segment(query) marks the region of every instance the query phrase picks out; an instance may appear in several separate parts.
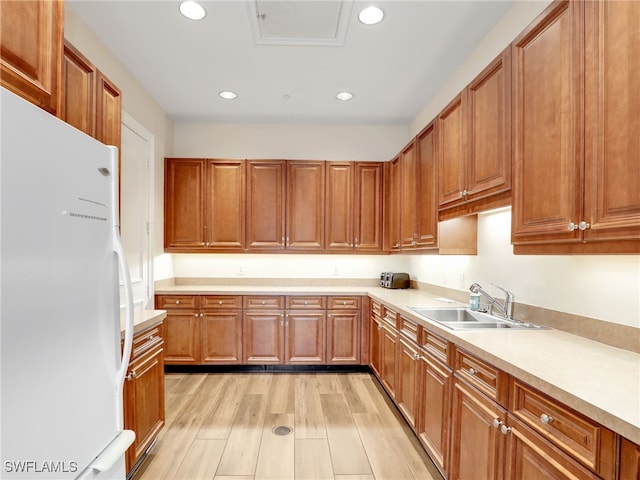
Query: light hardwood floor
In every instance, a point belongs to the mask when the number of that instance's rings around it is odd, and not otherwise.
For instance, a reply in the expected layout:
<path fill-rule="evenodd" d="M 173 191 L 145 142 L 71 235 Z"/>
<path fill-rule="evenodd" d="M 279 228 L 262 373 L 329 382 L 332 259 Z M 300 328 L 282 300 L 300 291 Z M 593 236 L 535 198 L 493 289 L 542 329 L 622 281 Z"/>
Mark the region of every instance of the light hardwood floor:
<path fill-rule="evenodd" d="M 132 480 L 184 479 L 241 480 L 279 479 L 284 480 L 442 480 L 441 476 L 407 425 L 374 378 L 366 373 L 230 373 L 224 374 L 166 374 L 165 379 L 166 425 L 149 457 L 136 473 Z M 275 426 L 291 426 L 293 433 L 279 437 L 272 432 Z"/>

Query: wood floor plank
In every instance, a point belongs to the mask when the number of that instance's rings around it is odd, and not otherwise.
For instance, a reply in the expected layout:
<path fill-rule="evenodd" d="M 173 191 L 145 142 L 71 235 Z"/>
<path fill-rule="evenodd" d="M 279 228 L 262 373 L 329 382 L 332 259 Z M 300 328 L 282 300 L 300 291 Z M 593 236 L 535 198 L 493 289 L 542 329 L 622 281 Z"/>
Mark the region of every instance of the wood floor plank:
<path fill-rule="evenodd" d="M 194 374 L 184 375 L 177 383 L 172 390 L 172 393 L 185 394 L 192 394 L 199 388 L 200 384 L 204 381 L 207 376 L 206 372 L 205 374 Z"/>
<path fill-rule="evenodd" d="M 147 480 L 170 479 L 176 474 L 177 470 L 190 447 L 200 426 L 201 419 L 201 415 L 178 415 L 175 421 L 158 438 L 158 442 L 141 468 L 136 475 L 136 480 Z"/>
<path fill-rule="evenodd" d="M 195 438 L 191 445 L 172 480 L 209 480 L 213 478 L 223 453 L 226 441 L 222 440 L 199 439 Z"/>
<path fill-rule="evenodd" d="M 374 476 L 372 475 L 335 475 L 335 480 L 376 480 Z"/>
<path fill-rule="evenodd" d="M 318 387 L 315 376 L 305 375 L 298 375 L 295 380 L 295 433 L 296 439 L 318 439 L 327 437 L 323 412 Z"/>
<path fill-rule="evenodd" d="M 330 451 L 327 439 L 317 439 L 313 438 L 301 439 L 296 438 L 295 443 L 295 480 L 334 480 L 334 475 Z"/>
<path fill-rule="evenodd" d="M 243 396 L 232 424 L 226 447 L 216 474 L 221 475 L 255 475 L 256 464 L 259 453 L 266 408 L 266 395 L 248 394 Z"/>
<path fill-rule="evenodd" d="M 203 414 L 209 411 L 218 398 L 226 383 L 229 378 L 219 375 L 215 375 L 207 375 L 191 396 L 190 400 L 184 405 L 182 410 L 184 414 L 195 413 L 201 413 Z"/>
<path fill-rule="evenodd" d="M 165 380 L 164 384 L 165 388 L 165 395 L 171 392 L 175 387 L 181 380 L 186 374 L 180 373 L 165 373 Z"/>
<path fill-rule="evenodd" d="M 266 414 L 264 425 L 262 432 L 262 437 L 255 474 L 255 480 L 282 480 L 294 478 L 294 460 L 295 438 L 293 433 L 284 436 L 274 435 L 273 428 L 279 426 L 293 426 L 294 415 L 292 414 Z"/>
<path fill-rule="evenodd" d="M 357 429 L 346 402 L 342 394 L 320 394 L 333 466 L 335 474 L 372 474 L 371 468 Z"/>
<path fill-rule="evenodd" d="M 369 392 L 369 396 L 376 406 L 380 419 L 391 435 L 402 435 L 407 434 L 402 425 L 407 426 L 405 421 L 386 393 L 377 381 L 371 375 L 368 381 L 363 381 L 364 388 Z"/>
<path fill-rule="evenodd" d="M 320 394 L 332 394 L 341 393 L 340 385 L 337 374 L 319 374 L 316 376 L 316 380 Z"/>
<path fill-rule="evenodd" d="M 249 389 L 247 393 L 252 394 L 259 394 L 268 395 L 273 378 L 274 375 L 270 373 L 252 373 L 247 375 L 249 375 L 251 379 L 249 383 Z"/>
<path fill-rule="evenodd" d="M 409 433 L 406 435 L 393 435 L 393 439 L 396 443 L 414 477 L 420 480 L 443 480 L 439 471 L 420 444 L 417 438 L 413 434 Z"/>
<path fill-rule="evenodd" d="M 209 410 L 205 415 L 200 429 L 197 435 L 198 438 L 207 439 L 224 439 L 228 438 L 233 422 L 242 399 L 247 391 L 251 376 L 238 374 L 233 376 L 229 375 L 225 375 L 226 382 L 224 390 L 222 389 Z"/>
<path fill-rule="evenodd" d="M 269 395 L 269 399 L 267 411 L 269 413 L 293 414 L 295 410 L 295 375 L 289 374 L 277 374 L 273 376 L 268 394 Z"/>
<path fill-rule="evenodd" d="M 354 413 L 353 416 L 369 458 L 372 470 L 376 480 L 414 480 L 414 477 L 396 443 L 388 433 L 378 414 Z"/>
<path fill-rule="evenodd" d="M 362 383 L 360 374 L 343 374 L 338 377 L 340 388 L 347 402 L 352 413 L 377 413 L 377 408 L 370 395 Z"/>

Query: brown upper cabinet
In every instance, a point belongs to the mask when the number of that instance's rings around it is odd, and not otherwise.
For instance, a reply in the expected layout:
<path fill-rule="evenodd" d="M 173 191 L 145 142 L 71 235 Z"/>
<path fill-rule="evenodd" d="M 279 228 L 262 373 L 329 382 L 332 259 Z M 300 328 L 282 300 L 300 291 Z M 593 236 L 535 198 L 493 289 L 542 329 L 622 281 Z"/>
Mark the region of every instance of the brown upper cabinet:
<path fill-rule="evenodd" d="M 257 250 L 280 250 L 285 248 L 285 220 L 286 162 L 282 160 L 249 160 L 247 164 L 247 189 L 246 193 L 247 213 L 247 247 L 248 251 Z"/>
<path fill-rule="evenodd" d="M 58 115 L 61 119 L 105 144 L 121 148 L 121 131 L 122 101 L 120 89 L 101 72 L 79 51 L 69 42 L 65 40 L 63 61 L 61 100 Z"/>
<path fill-rule="evenodd" d="M 324 228 L 325 220 L 324 215 L 325 201 L 325 161 L 287 161 L 286 240 L 286 248 L 290 250 L 324 250 Z"/>
<path fill-rule="evenodd" d="M 331 251 L 355 251 L 378 252 L 382 250 L 382 195 L 384 164 L 380 162 L 327 162 L 326 169 L 326 207 L 325 214 L 326 250 Z"/>
<path fill-rule="evenodd" d="M 166 159 L 165 170 L 165 248 L 174 251 L 184 251 L 214 249 L 225 251 L 241 251 L 244 247 L 245 210 L 244 206 L 245 184 L 245 162 L 237 160 Z"/>
<path fill-rule="evenodd" d="M 0 85 L 53 114 L 57 113 L 59 107 L 63 48 L 63 31 L 64 10 L 63 0 L 13 1 L 2 0 L 0 4 L 0 48 L 1 52 L 0 67 Z"/>
<path fill-rule="evenodd" d="M 438 166 L 440 219 L 445 219 L 509 204 L 511 184 L 511 63 L 510 48 L 507 48 L 482 71 L 438 116 Z"/>
<path fill-rule="evenodd" d="M 384 225 L 385 225 L 385 250 L 393 252 L 400 251 L 401 245 L 401 202 L 402 184 L 401 153 L 388 163 L 388 177 L 385 181 L 386 201 L 386 209 Z"/>
<path fill-rule="evenodd" d="M 636 80 L 640 77 L 640 2 L 588 2 L 558 1 L 549 6 L 513 43 L 514 61 L 514 193 L 512 237 L 515 253 L 638 253 L 640 249 L 640 137 L 640 91 Z"/>

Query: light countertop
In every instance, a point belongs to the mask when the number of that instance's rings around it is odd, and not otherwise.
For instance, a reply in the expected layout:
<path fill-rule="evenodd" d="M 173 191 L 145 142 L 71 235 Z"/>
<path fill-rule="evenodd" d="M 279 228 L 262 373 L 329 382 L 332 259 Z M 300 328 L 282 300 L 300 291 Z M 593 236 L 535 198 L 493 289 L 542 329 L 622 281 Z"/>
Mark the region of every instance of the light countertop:
<path fill-rule="evenodd" d="M 514 330 L 510 329 L 490 330 L 454 331 L 423 318 L 406 307 L 411 306 L 460 306 L 458 302 L 448 303 L 435 296 L 421 290 L 393 290 L 369 286 L 264 286 L 236 285 L 173 285 L 159 288 L 155 294 L 233 294 L 238 295 L 261 294 L 283 295 L 288 294 L 367 295 L 391 308 L 486 361 L 542 391 L 640 445 L 640 355 L 558 330 Z"/>

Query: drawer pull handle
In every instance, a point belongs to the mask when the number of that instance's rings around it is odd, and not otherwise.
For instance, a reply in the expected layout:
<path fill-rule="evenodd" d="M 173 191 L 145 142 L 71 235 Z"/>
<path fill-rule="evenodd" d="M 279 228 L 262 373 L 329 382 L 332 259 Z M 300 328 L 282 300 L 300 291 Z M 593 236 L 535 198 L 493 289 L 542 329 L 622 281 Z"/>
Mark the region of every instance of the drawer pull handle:
<path fill-rule="evenodd" d="M 501 433 L 505 435 L 511 432 L 511 427 L 507 427 L 507 426 L 503 424 L 500 428 Z"/>
<path fill-rule="evenodd" d="M 469 368 L 468 373 L 473 376 L 474 376 L 478 373 L 477 372 L 474 368 L 470 367 L 472 368 Z"/>
<path fill-rule="evenodd" d="M 383 327 L 382 323 L 378 323 L 377 326 L 378 329 L 382 329 Z"/>
<path fill-rule="evenodd" d="M 136 374 L 135 370 L 133 371 L 132 371 L 124 378 L 128 381 L 130 381 L 136 378 Z"/>
<path fill-rule="evenodd" d="M 546 425 L 547 424 L 551 424 L 554 420 L 555 419 L 551 416 L 546 414 L 541 414 L 540 419 L 541 422 Z"/>
<path fill-rule="evenodd" d="M 223 304 L 222 300 L 219 300 L 218 304 L 221 305 Z"/>
<path fill-rule="evenodd" d="M 493 420 L 493 424 L 494 428 L 500 428 L 504 423 L 497 418 Z"/>
<path fill-rule="evenodd" d="M 176 300 L 175 304 L 176 302 L 176 304 L 180 304 L 180 300 Z"/>
<path fill-rule="evenodd" d="M 414 353 L 414 358 L 415 360 L 419 360 L 420 358 L 420 354 L 418 353 Z"/>

